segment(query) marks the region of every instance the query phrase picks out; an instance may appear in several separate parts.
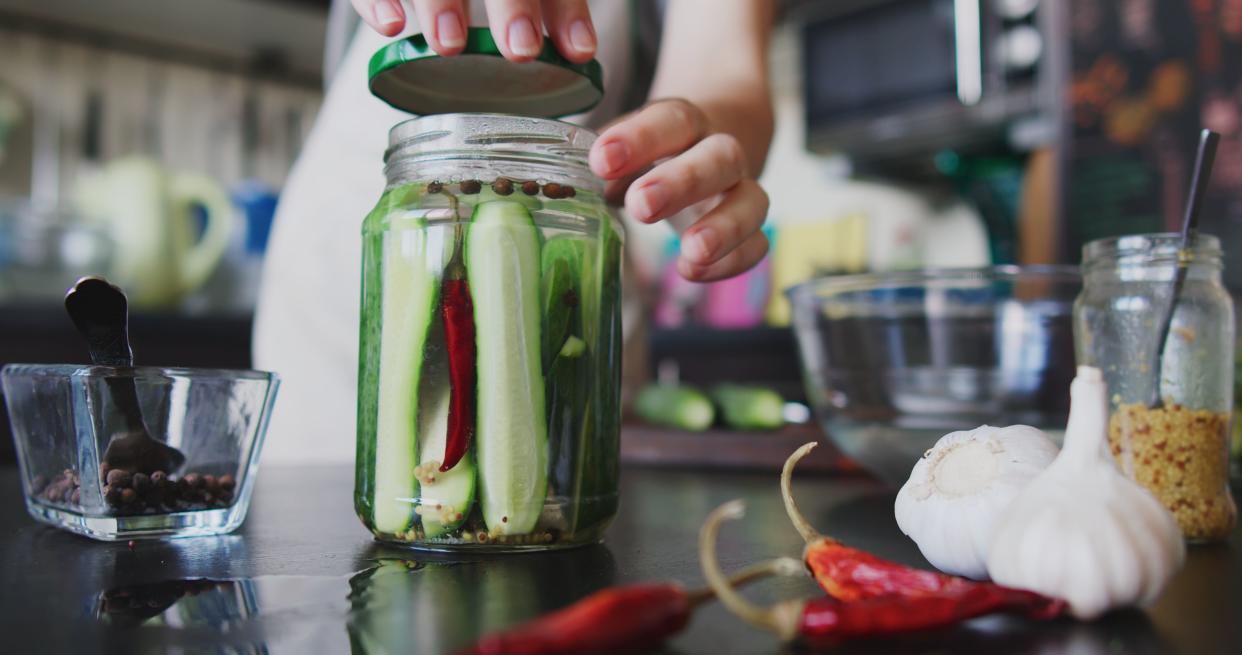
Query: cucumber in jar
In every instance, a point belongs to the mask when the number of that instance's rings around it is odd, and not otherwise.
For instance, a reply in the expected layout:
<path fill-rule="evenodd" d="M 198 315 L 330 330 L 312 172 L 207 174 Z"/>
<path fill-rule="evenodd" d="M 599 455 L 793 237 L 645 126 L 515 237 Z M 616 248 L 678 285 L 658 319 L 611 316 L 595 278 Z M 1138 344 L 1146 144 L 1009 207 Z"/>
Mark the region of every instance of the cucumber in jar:
<path fill-rule="evenodd" d="M 573 336 L 577 327 L 577 309 L 581 303 L 581 286 L 582 264 L 587 243 L 584 239 L 567 236 L 557 236 L 548 240 L 542 248 L 541 279 L 543 315 L 543 366 L 545 373 L 550 368 L 568 339 Z"/>
<path fill-rule="evenodd" d="M 479 480 L 479 498 L 486 527 L 495 535 L 516 535 L 530 533 L 542 514 L 547 486 L 548 444 L 542 366 L 540 287 L 540 238 L 529 210 L 520 202 L 497 200 L 475 206 L 466 242 L 466 266 L 473 296 L 477 346 L 477 371 L 478 387 L 475 443 Z"/>
<path fill-rule="evenodd" d="M 617 492 L 619 481 L 619 437 L 621 354 L 621 278 L 622 237 L 613 226 L 612 218 L 602 211 L 598 214 L 600 234 L 583 259 L 581 318 L 584 342 L 591 356 L 583 358 L 591 365 L 584 381 L 589 390 L 589 401 L 581 416 L 581 429 L 572 494 L 575 506 L 570 529 L 575 535 L 602 531 L 616 512 L 618 504 Z"/>
<path fill-rule="evenodd" d="M 422 220 L 406 228 L 391 231 L 382 239 L 383 261 L 381 279 L 382 310 L 378 360 L 372 513 L 374 531 L 386 535 L 398 535 L 408 530 L 413 523 L 418 484 L 413 473 L 418 452 L 417 419 L 418 408 L 417 395 L 430 327 L 437 316 L 438 278 L 429 268 L 429 232 Z"/>
<path fill-rule="evenodd" d="M 419 390 L 418 441 L 419 467 L 414 471 L 419 483 L 419 514 L 425 539 L 435 539 L 448 536 L 462 524 L 470 513 L 475 500 L 476 472 L 472 453 L 468 450 L 452 469 L 446 472 L 440 471 L 447 447 L 451 388 L 448 372 L 448 354 L 443 347 L 429 347 Z M 431 343 L 439 345 L 445 343 L 443 323 L 437 318 L 431 326 Z"/>
<path fill-rule="evenodd" d="M 569 235 L 558 235 L 547 240 L 542 250 L 542 309 L 544 320 L 544 362 L 549 441 L 549 482 L 555 494 L 563 497 L 570 502 L 564 509 L 571 524 L 578 508 L 574 499 L 576 467 L 583 416 L 588 401 L 590 370 L 589 357 L 584 357 L 586 345 L 582 338 L 582 287 L 583 261 L 588 255 L 589 242 L 581 237 Z"/>
<path fill-rule="evenodd" d="M 474 501 L 475 475 L 472 457 L 468 452 L 450 472 L 438 471 L 446 446 L 449 387 L 443 329 L 438 309 L 445 245 L 442 231 L 419 219 L 400 217 L 390 219 L 390 232 L 382 239 L 381 310 L 378 353 L 373 358 L 379 369 L 374 402 L 375 422 L 373 445 L 365 454 L 372 470 L 370 507 L 373 526 L 377 533 L 405 538 L 420 515 L 424 538 L 438 538 L 461 526 Z"/>

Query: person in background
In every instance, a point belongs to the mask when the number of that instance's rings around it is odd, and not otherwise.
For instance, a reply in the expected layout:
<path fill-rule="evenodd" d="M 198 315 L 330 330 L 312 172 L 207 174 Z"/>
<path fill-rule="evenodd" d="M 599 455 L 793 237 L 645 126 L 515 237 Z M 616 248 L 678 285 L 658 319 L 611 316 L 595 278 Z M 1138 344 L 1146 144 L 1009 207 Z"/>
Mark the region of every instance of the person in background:
<path fill-rule="evenodd" d="M 256 367 L 281 373 L 283 383 L 269 430 L 265 462 L 348 462 L 354 455 L 361 234 L 359 225 L 383 189 L 382 163 L 388 128 L 409 117 L 368 94 L 367 58 L 391 38 L 421 32 L 440 56 L 461 53 L 470 20 L 484 16 L 504 56 L 515 62 L 529 61 L 540 51 L 544 29 L 563 56 L 577 63 L 597 58 L 604 69 L 605 97 L 595 109 L 567 119 L 601 132 L 588 157 L 591 170 L 605 181 L 608 201 L 623 206 L 630 222 L 649 224 L 669 219 L 684 227 L 677 267 L 682 276 L 699 282 L 721 279 L 746 271 L 765 255 L 769 246 L 761 231 L 769 200 L 757 182 L 774 130 L 766 53 L 777 0 L 475 0 L 352 0 L 353 11 L 368 25 L 360 27 L 343 0 L 335 0 L 330 14 L 325 71 L 327 91 L 319 116 L 282 192 L 264 271 L 255 321 L 254 356 Z M 626 375 L 632 379 L 644 359 L 641 303 L 635 301 L 632 281 L 627 280 L 623 308 Z"/>

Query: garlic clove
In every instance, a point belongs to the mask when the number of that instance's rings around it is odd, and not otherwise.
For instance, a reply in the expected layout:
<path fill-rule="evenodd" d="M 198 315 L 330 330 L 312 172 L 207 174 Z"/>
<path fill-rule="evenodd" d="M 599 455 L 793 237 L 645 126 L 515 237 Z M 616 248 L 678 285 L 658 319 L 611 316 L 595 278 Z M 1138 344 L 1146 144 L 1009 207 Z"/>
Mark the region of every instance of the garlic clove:
<path fill-rule="evenodd" d="M 914 466 L 910 478 L 899 492 L 894 507 L 895 516 L 900 529 L 915 541 L 926 559 L 935 567 L 948 573 L 978 579 L 987 578 L 986 560 L 995 525 L 1013 498 L 1056 457 L 1057 447 L 1040 430 L 1028 426 L 994 427 L 985 425 L 974 430 L 950 433 L 941 438 Z"/>

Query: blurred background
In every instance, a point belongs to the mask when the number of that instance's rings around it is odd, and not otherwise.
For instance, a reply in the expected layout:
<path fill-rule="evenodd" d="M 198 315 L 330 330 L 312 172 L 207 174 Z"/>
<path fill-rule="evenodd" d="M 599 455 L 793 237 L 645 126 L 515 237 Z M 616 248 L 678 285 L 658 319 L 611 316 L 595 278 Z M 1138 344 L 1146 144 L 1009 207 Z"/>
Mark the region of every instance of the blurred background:
<path fill-rule="evenodd" d="M 670 231 L 645 237 L 638 267 L 651 288 L 650 366 L 690 382 L 738 380 L 767 384 L 793 401 L 805 401 L 783 289 L 814 275 L 995 264 L 1078 263 L 1081 244 L 1096 237 L 1171 229 L 1178 224 L 1198 129 L 1206 126 L 1223 134 L 1203 227 L 1225 242 L 1227 285 L 1242 287 L 1242 175 L 1242 0 L 807 0 L 788 3 L 772 52 L 779 129 L 762 182 L 771 197 L 770 256 L 746 276 L 711 285 L 687 284 L 672 269 L 677 243 Z M 249 367 L 251 316 L 271 218 L 285 180 L 322 100 L 327 0 L 0 0 L 0 362 L 73 362 L 85 359 L 60 306 L 64 291 L 81 274 L 104 272 L 127 288 L 134 306 L 132 334 L 146 365 Z M 0 460 L 12 459 L 11 439 L 0 437 Z"/>

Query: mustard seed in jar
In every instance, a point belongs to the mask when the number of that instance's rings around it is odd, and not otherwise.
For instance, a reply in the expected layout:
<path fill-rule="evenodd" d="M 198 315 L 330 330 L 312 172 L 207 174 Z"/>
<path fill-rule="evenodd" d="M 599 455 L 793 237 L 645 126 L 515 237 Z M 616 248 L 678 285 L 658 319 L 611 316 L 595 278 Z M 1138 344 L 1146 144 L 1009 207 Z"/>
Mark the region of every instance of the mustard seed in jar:
<path fill-rule="evenodd" d="M 1130 235 L 1087 243 L 1083 253 L 1084 288 L 1074 307 L 1077 362 L 1103 370 L 1110 396 L 1109 446 L 1121 470 L 1149 490 L 1173 514 L 1187 540 L 1202 542 L 1226 540 L 1233 532 L 1237 511 L 1229 485 L 1229 437 L 1234 398 L 1235 321 L 1232 299 L 1222 282 L 1223 253 L 1217 238 L 1199 232 L 1187 245 L 1178 233 Z M 1169 320 L 1167 334 L 1159 327 Z"/>
<path fill-rule="evenodd" d="M 1235 526 L 1237 509 L 1227 489 L 1228 479 L 1227 445 L 1230 433 L 1230 414 L 1201 410 L 1194 410 L 1175 404 L 1152 409 L 1141 403 L 1120 406 L 1110 419 L 1109 442 L 1112 453 L 1123 471 L 1150 490 L 1174 515 L 1187 539 L 1199 541 L 1213 541 L 1226 538 Z"/>

